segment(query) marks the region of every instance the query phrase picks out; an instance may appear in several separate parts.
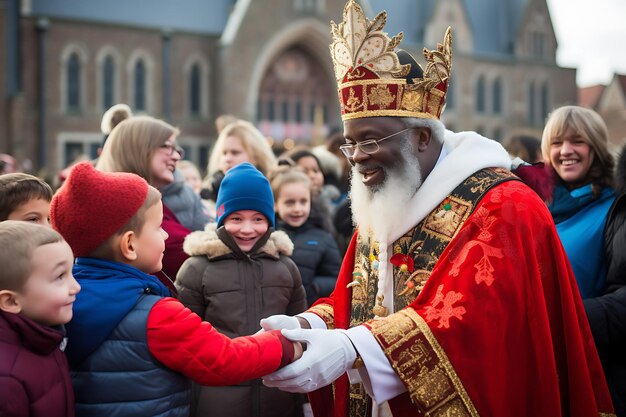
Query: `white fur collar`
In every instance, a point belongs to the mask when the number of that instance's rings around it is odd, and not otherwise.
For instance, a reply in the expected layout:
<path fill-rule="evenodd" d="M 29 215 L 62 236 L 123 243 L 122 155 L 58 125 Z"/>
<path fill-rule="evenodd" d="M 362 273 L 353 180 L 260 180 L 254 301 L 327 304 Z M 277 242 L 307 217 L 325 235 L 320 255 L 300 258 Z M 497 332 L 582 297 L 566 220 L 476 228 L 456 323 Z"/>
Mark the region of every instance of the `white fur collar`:
<path fill-rule="evenodd" d="M 405 215 L 393 224 L 387 237 L 387 242 L 394 242 L 406 232 L 408 226 L 413 226 L 421 222 L 447 196 L 463 181 L 472 174 L 481 169 L 496 167 L 511 169 L 511 160 L 507 152 L 498 142 L 484 137 L 474 132 L 461 132 L 455 133 L 446 129 L 444 139 L 444 149 L 447 154 L 432 170 L 414 196 L 407 205 Z"/>
<path fill-rule="evenodd" d="M 393 252 L 390 245 L 410 229 L 421 222 L 447 196 L 461 183 L 472 174 L 481 169 L 498 167 L 507 169 L 511 168 L 511 159 L 503 147 L 497 142 L 486 138 L 474 132 L 464 132 L 454 133 L 446 129 L 445 133 L 442 154 L 436 165 L 406 206 L 404 216 L 399 216 L 390 227 L 388 236 L 375 236 L 379 243 L 379 279 L 377 293 L 377 298 L 384 296 L 382 305 L 393 312 L 393 270 L 390 266 L 389 259 Z"/>
<path fill-rule="evenodd" d="M 211 223 L 206 226 L 204 230 L 190 233 L 184 240 L 183 248 L 186 253 L 191 256 L 202 255 L 212 258 L 219 256 L 225 255 L 232 252 L 230 248 L 218 238 L 216 231 L 217 227 L 217 223 Z M 281 254 L 289 256 L 293 253 L 293 244 L 286 233 L 282 231 L 273 231 L 266 243 L 258 251 L 264 252 L 272 256 L 277 257 Z"/>

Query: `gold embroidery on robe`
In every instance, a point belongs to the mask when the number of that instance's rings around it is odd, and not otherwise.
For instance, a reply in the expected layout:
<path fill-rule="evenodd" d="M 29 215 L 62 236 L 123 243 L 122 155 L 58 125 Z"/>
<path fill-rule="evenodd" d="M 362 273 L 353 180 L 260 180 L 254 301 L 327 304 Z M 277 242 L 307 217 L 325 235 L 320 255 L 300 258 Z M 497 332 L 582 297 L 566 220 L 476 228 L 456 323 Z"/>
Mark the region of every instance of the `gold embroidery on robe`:
<path fill-rule="evenodd" d="M 334 329 L 335 325 L 334 324 L 334 316 L 333 307 L 327 304 L 319 304 L 321 305 L 314 306 L 308 309 L 308 311 L 319 315 L 326 324 L 328 329 Z"/>
<path fill-rule="evenodd" d="M 393 368 L 406 385 L 413 404 L 421 411 L 420 415 L 463 416 L 479 416 L 477 411 L 452 365 L 423 318 L 412 309 L 406 309 L 394 314 L 385 320 L 379 320 L 371 322 L 371 332 L 383 349 Z"/>
<path fill-rule="evenodd" d="M 493 186 L 501 182 L 516 178 L 510 171 L 494 169 L 484 169 L 471 176 L 461 184 L 421 222 L 392 244 L 393 254 L 401 253 L 410 255 L 414 262 L 413 272 L 404 271 L 390 263 L 388 267 L 393 267 L 394 295 L 393 305 L 396 312 L 404 309 L 416 299 L 429 277 L 441 254 L 456 235 L 484 194 Z M 378 284 L 378 270 L 370 258 L 378 252 L 377 244 L 372 237 L 359 235 L 357 241 L 354 271 L 362 274 L 363 284 L 352 286 L 352 293 L 350 327 L 354 327 L 373 319 L 372 309 L 374 308 Z M 431 320 L 438 320 L 437 325 L 447 326 L 451 317 L 459 317 L 466 312 L 461 306 L 444 304 L 443 306 L 433 306 Z M 367 399 L 356 395 L 350 398 L 349 415 L 359 416 Z M 417 346 L 403 353 L 412 356 L 416 353 Z M 438 373 L 423 375 L 436 380 Z M 458 296 L 454 295 L 449 295 L 448 303 Z M 407 281 L 414 283 L 407 291 Z M 362 388 L 350 389 L 360 394 Z M 451 401 L 451 407 L 458 403 Z M 442 215 L 448 216 L 442 221 Z M 458 407 L 449 410 L 463 409 Z M 461 416 L 472 414 L 457 414 Z"/>

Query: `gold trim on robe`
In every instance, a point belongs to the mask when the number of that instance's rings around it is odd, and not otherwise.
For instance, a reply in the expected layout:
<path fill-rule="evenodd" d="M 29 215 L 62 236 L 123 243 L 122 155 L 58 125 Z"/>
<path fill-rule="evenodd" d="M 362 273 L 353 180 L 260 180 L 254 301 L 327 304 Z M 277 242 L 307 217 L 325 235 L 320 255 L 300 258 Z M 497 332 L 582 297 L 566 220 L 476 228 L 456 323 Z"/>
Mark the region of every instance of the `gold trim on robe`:
<path fill-rule="evenodd" d="M 318 315 L 325 323 L 328 329 L 335 329 L 334 320 L 334 314 L 333 307 L 329 305 L 325 304 L 321 304 L 312 307 L 307 310 L 307 312 L 314 313 Z"/>
<path fill-rule="evenodd" d="M 413 404 L 421 411 L 421 415 L 444 416 L 479 416 L 477 411 L 452 365 L 423 318 L 412 309 L 406 309 L 390 316 L 385 320 L 375 320 L 371 322 L 371 332 L 380 344 L 394 369 L 400 378 L 406 385 Z"/>
<path fill-rule="evenodd" d="M 456 235 L 487 191 L 499 183 L 518 178 L 509 171 L 497 168 L 491 168 L 478 171 L 466 179 L 421 222 L 392 244 L 393 254 L 403 253 L 413 258 L 413 271 L 403 269 L 393 264 L 394 294 L 394 311 L 399 311 L 404 309 L 415 300 L 424 286 L 441 255 L 449 243 Z M 350 328 L 372 320 L 378 283 L 378 268 L 375 261 L 378 257 L 378 245 L 371 236 L 358 235 L 353 276 L 358 276 L 359 284 L 352 287 Z M 367 396 L 362 396 L 363 388 L 351 386 L 350 391 L 349 412 L 351 416 L 368 416 L 370 412 Z"/>

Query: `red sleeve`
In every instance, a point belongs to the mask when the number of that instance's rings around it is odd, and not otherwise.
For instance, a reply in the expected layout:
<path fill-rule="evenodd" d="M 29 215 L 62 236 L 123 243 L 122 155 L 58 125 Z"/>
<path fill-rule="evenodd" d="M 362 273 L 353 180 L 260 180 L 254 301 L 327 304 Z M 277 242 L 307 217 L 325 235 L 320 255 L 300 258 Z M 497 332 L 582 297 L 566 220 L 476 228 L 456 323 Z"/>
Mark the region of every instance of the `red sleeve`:
<path fill-rule="evenodd" d="M 9 377 L 0 377 L 0 416 L 7 417 L 20 417 L 29 415 L 29 400 L 22 384 L 16 379 Z"/>
<path fill-rule="evenodd" d="M 282 336 L 279 331 L 266 332 L 256 335 L 231 339 L 217 331 L 210 323 L 201 321 L 200 317 L 181 304 L 177 299 L 165 298 L 155 304 L 149 314 L 147 328 L 148 348 L 155 358 L 168 367 L 185 375 L 201 385 L 232 385 L 269 374 L 288 362 L 290 352 L 285 352 L 286 360 L 283 359 Z"/>

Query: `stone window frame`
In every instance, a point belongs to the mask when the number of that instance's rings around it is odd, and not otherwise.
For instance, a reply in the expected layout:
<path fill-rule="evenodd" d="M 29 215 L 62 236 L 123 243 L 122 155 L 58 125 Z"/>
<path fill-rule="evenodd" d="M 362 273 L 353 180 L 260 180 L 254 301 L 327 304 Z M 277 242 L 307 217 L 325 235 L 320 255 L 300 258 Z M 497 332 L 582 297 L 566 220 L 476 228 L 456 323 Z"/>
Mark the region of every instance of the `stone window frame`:
<path fill-rule="evenodd" d="M 96 107 L 99 111 L 104 112 L 111 106 L 105 106 L 104 99 L 105 90 L 104 92 L 104 65 L 105 61 L 108 57 L 112 58 L 113 62 L 114 77 L 113 78 L 113 101 L 112 105 L 116 104 L 122 101 L 121 96 L 121 85 L 122 73 L 121 69 L 122 57 L 118 50 L 112 46 L 106 45 L 108 46 L 101 47 L 96 56 L 96 91 L 97 103 Z"/>
<path fill-rule="evenodd" d="M 211 90 L 210 85 L 210 77 L 211 69 L 209 61 L 205 56 L 195 54 L 187 58 L 183 68 L 184 80 L 184 107 L 186 116 L 190 118 L 208 118 L 210 111 L 209 99 Z M 195 66 L 200 69 L 200 106 L 199 111 L 196 115 L 192 110 L 192 94 L 191 90 L 192 78 L 192 72 Z"/>
<path fill-rule="evenodd" d="M 155 92 L 155 78 L 154 74 L 155 68 L 155 62 L 153 57 L 146 49 L 135 49 L 130 55 L 128 59 L 126 68 L 128 84 L 128 92 L 127 101 L 133 111 L 140 113 L 152 113 L 156 107 L 154 90 Z M 135 68 L 139 61 L 143 61 L 146 69 L 146 78 L 145 101 L 146 99 L 145 109 L 137 109 L 135 103 Z"/>
<path fill-rule="evenodd" d="M 82 45 L 75 43 L 68 43 L 63 49 L 60 55 L 60 101 L 61 113 L 72 114 L 79 114 L 85 112 L 87 105 L 87 84 L 86 75 L 88 71 L 87 67 L 89 56 L 86 48 Z M 69 91 L 68 78 L 69 64 L 70 58 L 75 55 L 79 58 L 79 89 L 78 106 L 74 109 L 70 109 L 68 101 Z"/>

